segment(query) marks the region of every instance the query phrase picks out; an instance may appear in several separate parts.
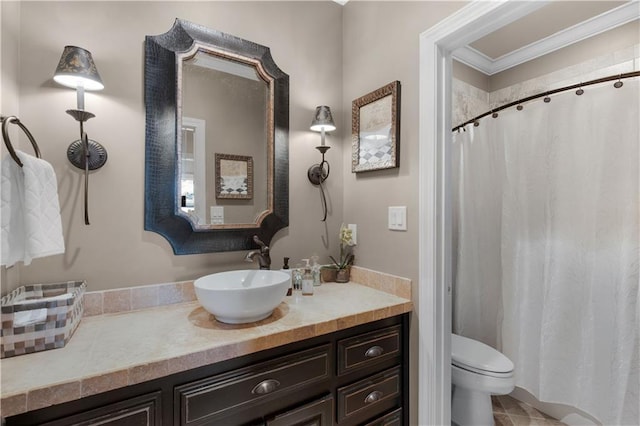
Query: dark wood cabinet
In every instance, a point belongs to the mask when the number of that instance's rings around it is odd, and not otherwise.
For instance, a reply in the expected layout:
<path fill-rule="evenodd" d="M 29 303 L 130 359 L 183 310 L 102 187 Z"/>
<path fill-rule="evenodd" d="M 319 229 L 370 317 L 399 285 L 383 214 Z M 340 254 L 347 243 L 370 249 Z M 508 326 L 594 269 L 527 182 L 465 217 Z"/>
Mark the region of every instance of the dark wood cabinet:
<path fill-rule="evenodd" d="M 391 369 L 375 375 L 367 377 L 355 383 L 337 389 L 337 420 L 339 424 L 360 424 L 364 421 L 382 413 L 387 410 L 400 406 L 401 384 L 402 380 L 400 367 L 395 367 Z"/>
<path fill-rule="evenodd" d="M 401 408 L 395 410 L 366 424 L 365 426 L 403 426 L 403 412 Z"/>
<path fill-rule="evenodd" d="M 68 425 L 87 426 L 91 425 L 118 426 L 158 426 L 162 424 L 160 407 L 161 401 L 161 396 L 160 392 L 154 392 L 150 394 L 137 397 L 111 404 L 92 410 L 69 416 L 61 419 L 43 423 L 46 426 L 59 426 Z"/>
<path fill-rule="evenodd" d="M 382 361 L 390 359 L 400 359 L 401 351 L 401 330 L 400 326 L 395 326 L 359 335 L 338 341 L 338 348 L 337 352 L 338 358 L 338 374 L 342 375 L 348 372 L 367 367 Z"/>
<path fill-rule="evenodd" d="M 214 424 L 224 418 L 238 412 L 267 401 L 292 395 L 302 387 L 311 386 L 330 377 L 330 345 L 324 345 L 305 351 L 301 351 L 274 359 L 176 387 L 174 410 L 176 416 L 174 424 L 182 426 L 205 424 Z"/>
<path fill-rule="evenodd" d="M 7 418 L 6 425 L 39 425 L 62 426 L 70 425 L 193 426 L 212 425 L 237 426 L 351 426 L 355 425 L 382 426 L 408 425 L 408 391 L 409 387 L 408 352 L 409 314 L 396 316 L 229 360 L 78 400 Z"/>
<path fill-rule="evenodd" d="M 333 397 L 329 395 L 322 398 L 282 414 L 277 415 L 266 421 L 266 426 L 330 426 L 334 423 L 332 421 L 333 407 Z"/>

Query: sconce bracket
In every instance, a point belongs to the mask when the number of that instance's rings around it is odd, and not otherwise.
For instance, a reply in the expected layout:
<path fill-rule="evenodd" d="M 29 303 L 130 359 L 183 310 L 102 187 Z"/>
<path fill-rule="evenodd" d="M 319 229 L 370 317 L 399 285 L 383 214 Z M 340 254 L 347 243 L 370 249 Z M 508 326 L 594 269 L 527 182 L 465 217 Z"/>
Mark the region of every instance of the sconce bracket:
<path fill-rule="evenodd" d="M 317 185 L 321 184 L 328 176 L 328 174 L 324 168 L 319 164 L 315 164 L 308 169 L 308 178 L 312 184 Z"/>
<path fill-rule="evenodd" d="M 76 120 L 80 122 L 84 122 L 91 118 L 93 118 L 96 116 L 92 113 L 87 111 L 81 110 L 77 110 L 69 109 L 71 110 L 66 110 L 66 113 L 70 115 Z"/>
<path fill-rule="evenodd" d="M 324 155 L 330 148 L 331 147 L 327 145 L 324 145 L 320 146 L 316 146 L 316 149 L 321 152 L 322 156 L 323 154 L 323 158 L 324 160 Z"/>
<path fill-rule="evenodd" d="M 324 158 L 325 154 L 330 148 L 329 146 L 324 145 L 318 146 L 315 148 L 322 153 L 322 160 L 320 164 L 315 164 L 311 166 L 308 170 L 308 178 L 313 185 L 319 185 L 326 180 L 329 175 L 330 171 L 330 167 L 328 162 Z"/>
<path fill-rule="evenodd" d="M 88 148 L 89 156 L 88 154 L 89 170 L 95 170 L 100 168 L 107 162 L 107 151 L 101 144 L 94 140 L 88 138 Z M 67 152 L 67 159 L 76 167 L 83 170 L 85 169 L 85 152 L 83 144 L 81 140 L 76 140 L 69 145 Z"/>

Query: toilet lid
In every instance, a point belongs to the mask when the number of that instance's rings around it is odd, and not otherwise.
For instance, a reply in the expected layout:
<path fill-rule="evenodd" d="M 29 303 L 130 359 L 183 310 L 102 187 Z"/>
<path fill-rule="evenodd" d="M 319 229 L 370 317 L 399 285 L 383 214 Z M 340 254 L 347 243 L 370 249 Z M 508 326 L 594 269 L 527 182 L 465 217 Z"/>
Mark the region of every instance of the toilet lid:
<path fill-rule="evenodd" d="M 508 373 L 513 371 L 514 365 L 512 361 L 503 354 L 495 349 L 483 343 L 460 335 L 451 334 L 452 364 L 474 371 L 483 371 L 497 373 Z"/>

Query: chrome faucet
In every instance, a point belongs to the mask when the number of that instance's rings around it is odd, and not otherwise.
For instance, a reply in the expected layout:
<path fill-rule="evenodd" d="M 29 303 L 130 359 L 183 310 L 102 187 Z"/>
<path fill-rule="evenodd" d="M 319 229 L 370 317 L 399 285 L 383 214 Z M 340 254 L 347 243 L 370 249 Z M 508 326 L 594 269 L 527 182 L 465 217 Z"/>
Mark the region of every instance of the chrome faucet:
<path fill-rule="evenodd" d="M 260 246 L 260 250 L 253 250 L 248 253 L 245 257 L 245 261 L 249 262 L 253 262 L 255 257 L 257 257 L 260 270 L 261 269 L 268 270 L 270 269 L 271 261 L 269 251 L 269 247 L 263 242 L 259 239 L 257 235 L 253 235 L 253 241 Z"/>

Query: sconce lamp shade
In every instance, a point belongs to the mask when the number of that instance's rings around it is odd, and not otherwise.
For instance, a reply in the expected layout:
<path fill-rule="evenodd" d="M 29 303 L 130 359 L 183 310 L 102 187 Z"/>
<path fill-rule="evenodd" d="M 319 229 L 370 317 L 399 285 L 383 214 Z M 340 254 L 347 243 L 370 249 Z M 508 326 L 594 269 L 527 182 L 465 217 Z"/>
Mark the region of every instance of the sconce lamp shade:
<path fill-rule="evenodd" d="M 85 90 L 102 90 L 104 86 L 91 55 L 88 50 L 74 46 L 65 46 L 65 47 L 54 75 L 54 80 L 60 84 L 75 89 L 82 86 Z"/>
<path fill-rule="evenodd" d="M 336 129 L 332 116 L 330 108 L 327 106 L 317 106 L 315 113 L 314 118 L 311 124 L 310 130 L 319 132 L 323 130 L 327 132 L 332 131 Z"/>

